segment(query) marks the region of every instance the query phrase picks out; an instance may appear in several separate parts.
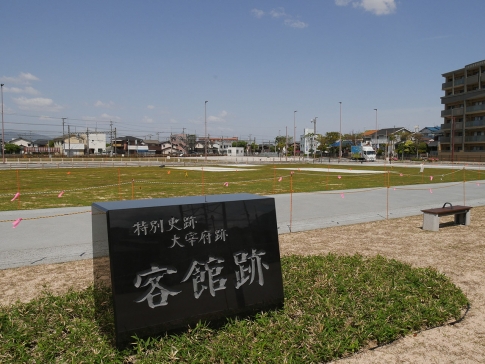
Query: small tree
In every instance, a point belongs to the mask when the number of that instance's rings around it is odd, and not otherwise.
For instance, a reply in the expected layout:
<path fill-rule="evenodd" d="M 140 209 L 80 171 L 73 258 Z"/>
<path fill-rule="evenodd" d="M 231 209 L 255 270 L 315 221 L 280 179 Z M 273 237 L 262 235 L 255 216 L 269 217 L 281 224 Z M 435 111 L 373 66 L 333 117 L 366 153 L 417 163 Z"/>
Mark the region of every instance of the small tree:
<path fill-rule="evenodd" d="M 317 149 L 322 151 L 323 152 L 330 149 L 334 154 L 337 148 L 333 147 L 331 147 L 331 145 L 337 142 L 340 138 L 340 133 L 338 132 L 328 132 L 324 135 L 318 135 L 317 139 L 320 144 L 318 148 Z"/>
<path fill-rule="evenodd" d="M 6 143 L 5 146 L 5 153 L 11 154 L 15 154 L 20 153 L 21 147 L 15 144 L 10 143 Z"/>

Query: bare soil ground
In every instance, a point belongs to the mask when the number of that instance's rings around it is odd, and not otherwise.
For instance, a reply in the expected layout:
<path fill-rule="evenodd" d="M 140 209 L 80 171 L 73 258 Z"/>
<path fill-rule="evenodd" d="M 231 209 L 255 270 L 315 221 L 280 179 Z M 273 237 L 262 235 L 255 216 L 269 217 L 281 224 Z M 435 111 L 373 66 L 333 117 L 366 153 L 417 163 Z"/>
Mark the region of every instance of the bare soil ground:
<path fill-rule="evenodd" d="M 429 330 L 405 337 L 390 344 L 373 350 L 364 350 L 358 354 L 338 361 L 345 363 L 485 363 L 485 206 L 472 209 L 471 226 L 452 225 L 452 217 L 441 218 L 442 226 L 438 232 L 422 231 L 422 216 L 418 216 L 280 235 L 280 247 L 282 255 L 293 254 L 301 254 L 305 255 L 334 253 L 342 255 L 352 255 L 357 253 L 367 256 L 381 255 L 408 263 L 416 267 L 424 267 L 431 266 L 450 277 L 455 284 L 460 287 L 470 300 L 471 307 L 464 320 L 453 326 L 449 325 Z M 92 284 L 92 259 L 58 264 L 33 266 L 4 270 L 0 270 L 0 285 L 3 289 L 0 299 L 0 305 L 9 305 L 17 301 L 26 302 L 40 295 L 42 289 L 48 289 L 57 294 L 65 293 L 69 288 L 80 290 Z"/>

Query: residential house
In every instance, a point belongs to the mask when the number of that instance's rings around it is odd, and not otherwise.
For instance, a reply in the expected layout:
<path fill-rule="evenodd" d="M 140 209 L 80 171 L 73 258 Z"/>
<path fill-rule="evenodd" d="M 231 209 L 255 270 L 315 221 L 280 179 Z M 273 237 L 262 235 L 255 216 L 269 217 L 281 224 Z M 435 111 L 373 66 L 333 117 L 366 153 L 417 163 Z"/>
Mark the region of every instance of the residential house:
<path fill-rule="evenodd" d="M 81 135 L 75 134 L 68 135 L 70 134 L 53 139 L 54 147 L 59 149 L 62 155 L 69 157 L 79 156 L 83 156 L 85 151 L 85 139 L 80 136 Z"/>
<path fill-rule="evenodd" d="M 143 139 L 130 136 L 123 137 L 115 138 L 113 142 L 113 146 L 115 154 L 120 154 L 123 156 L 135 156 L 146 155 L 149 150 L 148 146 L 144 143 Z"/>
<path fill-rule="evenodd" d="M 106 134 L 98 132 L 89 132 L 85 133 L 78 134 L 85 142 L 85 155 L 97 155 L 106 154 L 107 149 L 106 142 Z"/>

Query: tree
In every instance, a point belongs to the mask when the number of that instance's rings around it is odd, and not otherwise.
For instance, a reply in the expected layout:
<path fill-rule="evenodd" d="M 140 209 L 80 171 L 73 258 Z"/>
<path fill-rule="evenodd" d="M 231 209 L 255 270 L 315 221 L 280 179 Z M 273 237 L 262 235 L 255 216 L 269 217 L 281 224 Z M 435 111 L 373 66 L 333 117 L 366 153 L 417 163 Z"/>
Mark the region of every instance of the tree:
<path fill-rule="evenodd" d="M 397 145 L 396 150 L 402 155 L 402 159 L 404 159 L 404 154 L 413 154 L 415 151 L 415 145 L 413 141 L 411 140 L 407 140 L 403 142 L 402 142 Z"/>
<path fill-rule="evenodd" d="M 340 138 L 340 133 L 338 132 L 328 132 L 324 135 L 319 135 L 317 140 L 320 144 L 318 148 L 316 149 L 323 151 L 323 152 L 327 150 L 332 149 L 331 145 L 337 142 Z"/>
<path fill-rule="evenodd" d="M 394 134 L 390 134 L 388 140 L 389 138 L 389 142 L 391 145 L 391 153 L 395 152 L 394 151 L 394 146 L 397 139 L 396 135 Z"/>
<path fill-rule="evenodd" d="M 287 136 L 277 136 L 275 139 L 275 146 L 277 151 L 282 152 L 283 152 L 284 148 L 287 146 L 292 148 L 293 142 L 293 141 L 292 137 L 288 137 L 288 141 L 286 137 Z"/>
<path fill-rule="evenodd" d="M 246 149 L 247 143 L 246 141 L 236 141 L 232 143 L 232 147 L 242 147 Z"/>
<path fill-rule="evenodd" d="M 5 153 L 12 154 L 16 154 L 20 152 L 21 148 L 21 147 L 15 144 L 10 143 L 6 143 L 5 146 Z"/>

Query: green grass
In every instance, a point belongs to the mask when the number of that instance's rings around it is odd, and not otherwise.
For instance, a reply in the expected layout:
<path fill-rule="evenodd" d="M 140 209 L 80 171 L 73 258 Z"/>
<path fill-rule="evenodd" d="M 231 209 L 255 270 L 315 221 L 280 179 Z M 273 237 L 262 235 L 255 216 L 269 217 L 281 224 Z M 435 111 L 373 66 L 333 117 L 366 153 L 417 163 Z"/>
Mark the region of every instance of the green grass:
<path fill-rule="evenodd" d="M 80 206 L 90 206 L 92 202 L 196 195 L 213 194 L 238 193 L 244 192 L 265 195 L 289 193 L 292 189 L 294 193 L 348 189 L 370 188 L 446 182 L 460 182 L 484 179 L 484 172 L 479 170 L 447 169 L 425 169 L 421 174 L 419 167 L 407 168 L 396 165 L 380 166 L 365 166 L 358 164 L 352 166 L 328 165 L 297 164 L 259 165 L 255 167 L 231 167 L 238 172 L 215 172 L 187 171 L 170 168 L 148 167 L 45 169 L 35 170 L 0 170 L 0 211 L 26 209 Z M 332 172 L 332 168 L 350 169 L 377 170 L 385 172 L 381 174 L 348 174 Z M 303 171 L 299 168 L 328 168 L 325 172 Z M 21 199 L 10 201 L 19 190 Z M 63 197 L 58 197 L 60 191 L 64 191 Z M 292 168 L 287 170 L 280 168 Z"/>
<path fill-rule="evenodd" d="M 146 363 L 193 362 L 309 363 L 324 362 L 349 355 L 361 349 L 386 344 L 410 333 L 434 327 L 459 318 L 468 304 L 467 297 L 444 276 L 432 268 L 420 269 L 382 257 L 342 256 L 329 255 L 325 256 L 288 256 L 282 258 L 285 298 L 285 305 L 282 310 L 259 313 L 255 317 L 242 319 L 228 319 L 225 325 L 218 328 L 202 323 L 184 332 L 145 340 L 133 338 L 133 345 L 123 351 L 114 349 L 112 310 L 109 291 L 95 291 L 91 288 L 57 297 L 44 291 L 42 297 L 33 301 L 0 308 L 0 363 L 36 363 L 59 362 L 92 363 Z M 99 294 L 106 303 L 106 310 L 100 316 L 95 313 L 94 294 Z"/>

